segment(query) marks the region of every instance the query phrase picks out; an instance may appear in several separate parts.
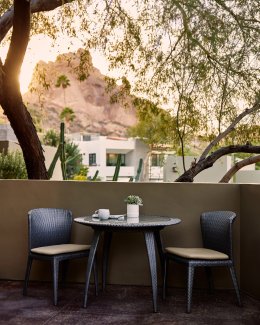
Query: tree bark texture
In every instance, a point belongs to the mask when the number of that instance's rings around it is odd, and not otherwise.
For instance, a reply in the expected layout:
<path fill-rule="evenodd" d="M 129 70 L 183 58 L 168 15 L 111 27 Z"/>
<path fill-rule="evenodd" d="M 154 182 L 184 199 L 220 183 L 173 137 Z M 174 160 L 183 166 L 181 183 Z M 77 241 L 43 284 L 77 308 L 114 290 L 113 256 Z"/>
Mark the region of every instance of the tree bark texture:
<path fill-rule="evenodd" d="M 1 74 L 0 79 L 2 86 L 0 96 L 0 103 L 5 113 L 9 120 L 18 140 L 22 150 L 26 166 L 29 179 L 48 179 L 47 171 L 44 162 L 45 160 L 40 142 L 34 125 L 32 119 L 23 102 L 20 90 L 19 80 L 18 80 L 21 67 L 29 40 L 30 28 L 30 1 L 26 0 L 15 0 L 14 3 L 13 30 L 9 49 L 5 63 L 2 65 L 0 73 Z"/>
<path fill-rule="evenodd" d="M 260 153 L 260 146 L 253 146 L 249 144 L 245 145 L 233 145 L 225 147 L 223 147 L 217 150 L 204 159 L 194 163 L 190 168 L 174 181 L 177 182 L 193 182 L 195 176 L 201 172 L 201 171 L 206 169 L 212 167 L 215 162 L 221 157 L 228 154 L 241 152 L 246 153 Z"/>

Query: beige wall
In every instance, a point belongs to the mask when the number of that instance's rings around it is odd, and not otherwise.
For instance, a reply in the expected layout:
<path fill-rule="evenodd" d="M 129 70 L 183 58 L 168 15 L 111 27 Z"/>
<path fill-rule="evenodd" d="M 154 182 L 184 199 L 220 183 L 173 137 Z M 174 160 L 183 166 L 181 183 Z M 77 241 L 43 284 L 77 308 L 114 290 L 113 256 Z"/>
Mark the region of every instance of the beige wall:
<path fill-rule="evenodd" d="M 75 217 L 91 214 L 98 208 L 109 208 L 112 214 L 126 213 L 126 207 L 123 201 L 126 196 L 134 193 L 143 197 L 144 205 L 141 209 L 141 214 L 175 216 L 182 219 L 182 223 L 168 228 L 162 231 L 162 237 L 165 245 L 194 246 L 201 246 L 201 241 L 199 223 L 199 217 L 202 211 L 213 210 L 234 210 L 240 216 L 240 186 L 232 184 L 197 184 L 157 183 L 78 182 L 68 181 L 54 181 L 0 180 L 1 211 L 0 220 L 0 245 L 1 249 L 0 270 L 0 279 L 23 279 L 26 265 L 27 249 L 27 211 L 33 208 L 46 207 L 68 208 L 72 210 Z M 110 259 L 110 271 L 108 276 L 109 283 L 149 285 L 150 281 L 148 265 L 143 237 L 141 233 L 116 233 L 112 243 Z M 73 224 L 73 242 L 86 243 L 91 243 L 92 229 L 78 224 Z M 71 281 L 84 282 L 85 268 L 85 261 L 71 261 L 69 277 Z M 50 280 L 49 265 L 42 262 L 34 262 L 31 279 L 38 280 Z M 186 271 L 181 265 L 171 265 L 170 269 L 173 274 L 171 278 L 171 284 L 177 286 L 185 286 Z M 231 287 L 230 277 L 225 269 L 219 269 L 214 272 L 216 287 Z M 239 219 L 235 225 L 235 255 L 239 274 L 240 239 L 239 234 Z M 194 286 L 204 286 L 205 282 L 203 270 L 198 272 L 198 276 Z M 99 261 L 101 258 L 100 253 L 101 246 L 99 252 Z"/>
<path fill-rule="evenodd" d="M 234 239 L 235 258 L 242 289 L 260 299 L 260 283 L 259 278 L 260 256 L 260 207 L 259 203 L 260 193 L 260 185 L 233 184 L 143 183 L 92 182 L 50 181 L 0 180 L 1 211 L 0 218 L 0 279 L 23 279 L 26 265 L 27 251 L 27 213 L 30 209 L 40 207 L 54 207 L 71 209 L 75 217 L 90 214 L 98 208 L 109 208 L 112 214 L 125 213 L 126 207 L 123 200 L 129 194 L 138 194 L 144 199 L 144 205 L 140 210 L 142 214 L 174 216 L 182 219 L 181 224 L 162 230 L 162 238 L 165 246 L 173 245 L 184 246 L 201 246 L 201 240 L 199 224 L 199 217 L 202 211 L 213 210 L 234 210 L 239 216 L 235 224 Z M 141 233 L 115 233 L 110 256 L 110 270 L 108 276 L 108 283 L 150 285 L 149 271 L 144 241 Z M 186 269 L 180 265 L 170 264 L 170 284 L 176 286 L 184 286 L 186 278 Z M 92 229 L 78 224 L 73 224 L 73 241 L 80 243 L 91 243 Z M 85 261 L 72 261 L 70 265 L 69 277 L 70 281 L 84 282 L 85 268 Z M 48 263 L 40 262 L 34 262 L 31 279 L 36 280 L 50 280 L 50 268 Z M 214 269 L 215 287 L 231 287 L 230 276 L 225 268 Z M 205 286 L 204 271 L 202 267 L 196 274 L 195 286 Z M 99 263 L 101 259 L 101 246 L 99 252 Z"/>

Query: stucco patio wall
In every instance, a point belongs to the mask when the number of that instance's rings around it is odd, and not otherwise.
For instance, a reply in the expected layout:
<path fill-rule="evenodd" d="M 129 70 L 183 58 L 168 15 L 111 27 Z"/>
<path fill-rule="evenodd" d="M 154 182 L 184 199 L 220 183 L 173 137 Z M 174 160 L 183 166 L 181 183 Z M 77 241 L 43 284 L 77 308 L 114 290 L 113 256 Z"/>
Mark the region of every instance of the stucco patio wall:
<path fill-rule="evenodd" d="M 259 205 L 257 200 L 260 196 L 260 185 L 255 185 L 254 190 L 248 185 L 226 184 L 150 183 L 87 182 L 61 181 L 44 181 L 0 180 L 0 189 L 1 210 L 0 219 L 0 245 L 1 249 L 0 268 L 0 279 L 23 279 L 26 265 L 27 251 L 27 212 L 31 209 L 41 207 L 51 207 L 72 209 L 74 217 L 91 214 L 98 208 L 109 208 L 112 214 L 126 213 L 124 198 L 130 194 L 138 194 L 143 198 L 144 204 L 140 211 L 142 214 L 175 216 L 182 219 L 181 224 L 162 230 L 162 238 L 165 246 L 173 245 L 184 246 L 201 246 L 201 241 L 199 219 L 201 212 L 212 210 L 233 210 L 239 215 L 234 228 L 234 247 L 237 270 L 241 283 L 251 290 L 252 277 L 249 284 L 246 280 L 248 271 L 246 265 L 240 265 L 244 261 L 248 263 L 247 252 L 250 248 L 250 233 L 257 223 L 253 222 L 258 212 L 250 213 L 250 211 L 258 211 L 259 220 Z M 150 285 L 150 277 L 143 236 L 139 233 L 115 233 L 113 238 L 110 255 L 108 282 L 116 284 Z M 68 277 L 70 281 L 84 282 L 86 261 L 71 261 Z M 174 286 L 184 286 L 186 279 L 186 269 L 180 265 L 170 264 L 170 284 Z M 79 243 L 91 243 L 92 229 L 78 224 L 73 224 L 73 241 Z M 31 280 L 51 280 L 49 263 L 42 262 L 35 262 L 33 266 Z M 224 268 L 214 269 L 215 287 L 231 287 L 230 276 Z M 197 271 L 195 286 L 204 287 L 206 283 L 203 269 Z M 240 260 L 240 224 L 246 224 L 246 229 L 241 230 L 241 242 L 244 246 Z M 101 261 L 101 246 L 98 257 Z M 250 275 L 256 276 L 256 273 L 249 271 Z M 259 239 L 256 243 L 260 251 Z M 259 294 L 259 287 L 254 295 Z M 244 274 L 240 275 L 240 268 Z M 254 196 L 250 195 L 253 190 Z"/>

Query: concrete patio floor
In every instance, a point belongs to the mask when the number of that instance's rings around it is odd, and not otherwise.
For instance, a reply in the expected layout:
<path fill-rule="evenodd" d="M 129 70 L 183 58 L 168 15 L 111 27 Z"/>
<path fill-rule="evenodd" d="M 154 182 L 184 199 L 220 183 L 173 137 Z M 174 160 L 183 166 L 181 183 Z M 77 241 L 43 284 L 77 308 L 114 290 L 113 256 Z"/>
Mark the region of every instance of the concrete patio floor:
<path fill-rule="evenodd" d="M 14 325 L 23 324 L 70 324 L 74 325 L 83 324 L 162 324 L 186 324 L 190 325 L 203 324 L 208 325 L 223 324 L 260 324 L 260 302 L 242 293 L 243 305 L 242 309 L 235 304 L 235 293 L 231 290 L 215 290 L 213 294 L 208 294 L 206 290 L 194 290 L 193 299 L 193 309 L 191 315 L 185 312 L 186 301 L 185 296 L 185 290 L 181 289 L 171 288 L 166 301 L 162 301 L 160 289 L 158 300 L 159 310 L 156 314 L 152 312 L 151 287 L 109 285 L 105 292 L 100 292 L 98 297 L 94 296 L 94 291 L 91 286 L 87 309 L 82 308 L 84 284 L 68 284 L 63 288 L 59 288 L 59 305 L 56 307 L 52 305 L 52 289 L 50 283 L 33 282 L 29 284 L 27 297 L 22 296 L 22 281 L 0 281 L 0 324 L 10 324 Z"/>

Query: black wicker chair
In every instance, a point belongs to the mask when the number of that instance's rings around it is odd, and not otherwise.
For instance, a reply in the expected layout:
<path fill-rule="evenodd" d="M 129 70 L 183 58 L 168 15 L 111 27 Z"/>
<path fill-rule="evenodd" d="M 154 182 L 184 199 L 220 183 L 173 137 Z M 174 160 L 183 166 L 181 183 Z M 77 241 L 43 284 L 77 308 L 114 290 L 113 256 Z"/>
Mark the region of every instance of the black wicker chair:
<path fill-rule="evenodd" d="M 166 290 L 167 274 L 168 264 L 170 259 L 176 262 L 183 263 L 188 266 L 187 306 L 187 312 L 191 313 L 193 279 L 195 267 L 204 266 L 207 274 L 210 290 L 212 286 L 211 277 L 211 266 L 228 266 L 230 271 L 233 283 L 236 293 L 239 307 L 241 306 L 241 302 L 238 284 L 234 266 L 232 251 L 232 224 L 236 217 L 236 213 L 229 211 L 213 211 L 203 213 L 200 220 L 203 243 L 204 248 L 187 248 L 169 247 L 165 248 L 165 263 L 163 285 L 163 298 L 165 298 Z"/>
<path fill-rule="evenodd" d="M 28 216 L 29 251 L 26 271 L 23 290 L 23 295 L 27 295 L 27 290 L 32 263 L 33 259 L 42 260 L 48 260 L 52 262 L 53 290 L 53 297 L 54 305 L 57 305 L 58 297 L 58 284 L 59 262 L 64 260 L 63 265 L 64 269 L 63 275 L 65 278 L 66 267 L 67 261 L 71 259 L 78 258 L 88 257 L 90 248 L 90 245 L 70 244 L 71 231 L 72 225 L 72 213 L 68 210 L 48 208 L 40 208 L 29 211 Z M 94 272 L 96 295 L 98 290 L 97 269 L 95 263 L 94 264 Z"/>

